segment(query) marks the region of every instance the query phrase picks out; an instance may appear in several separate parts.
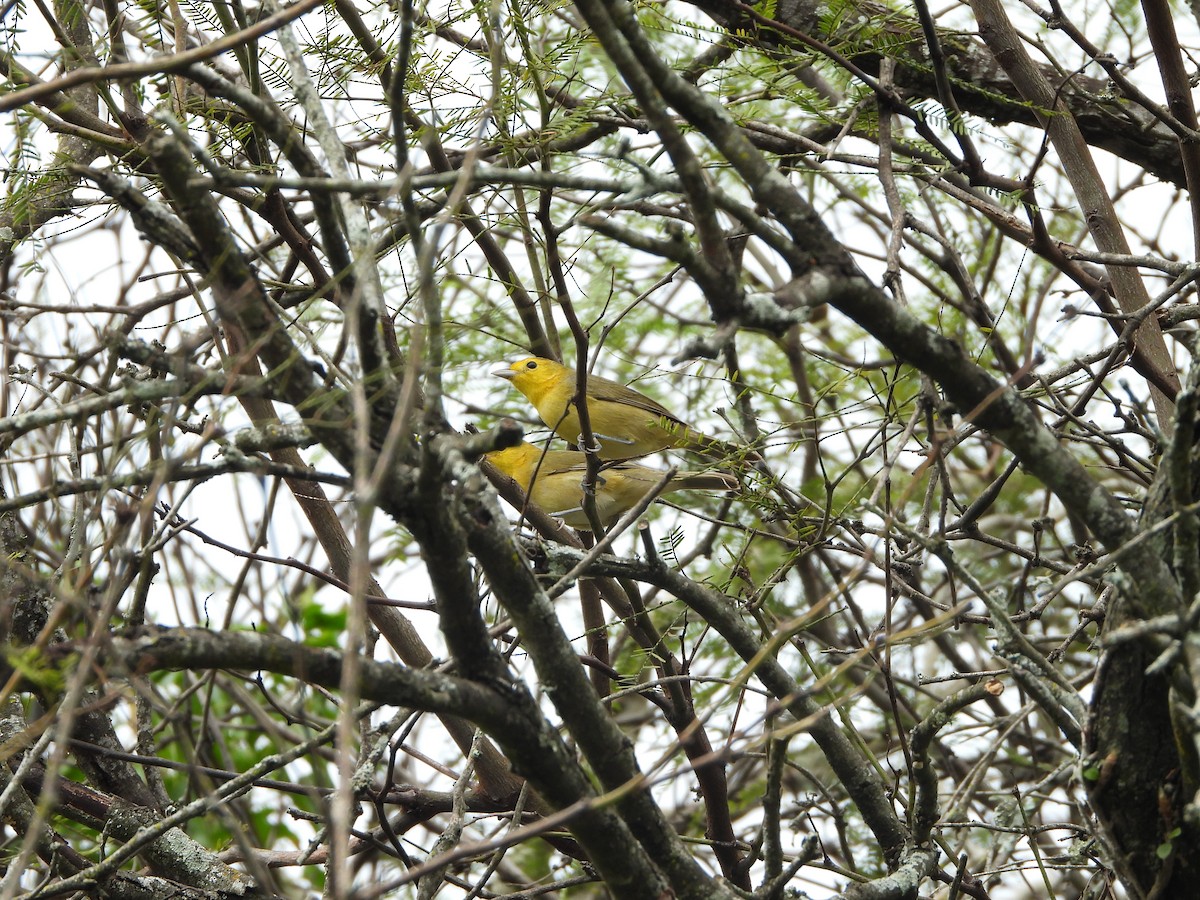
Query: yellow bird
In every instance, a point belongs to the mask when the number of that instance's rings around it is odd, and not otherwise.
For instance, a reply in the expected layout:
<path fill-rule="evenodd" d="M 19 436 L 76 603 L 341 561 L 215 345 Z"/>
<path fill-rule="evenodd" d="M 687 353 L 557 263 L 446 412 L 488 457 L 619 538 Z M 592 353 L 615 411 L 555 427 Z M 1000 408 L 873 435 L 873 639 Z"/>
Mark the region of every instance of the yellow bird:
<path fill-rule="evenodd" d="M 548 513 L 558 517 L 570 527 L 591 530 L 584 509 L 583 485 L 587 470 L 585 453 L 578 451 L 543 451 L 537 446 L 524 442 L 517 446 L 487 453 L 485 457 L 500 471 L 520 484 L 532 501 Z M 600 521 L 606 528 L 645 497 L 662 478 L 664 472 L 628 462 L 614 462 L 604 465 L 597 476 L 595 503 Z M 686 490 L 724 491 L 738 488 L 738 481 L 731 476 L 716 472 L 677 473 L 667 484 L 662 493 Z"/>
<path fill-rule="evenodd" d="M 657 402 L 622 384 L 599 376 L 588 375 L 586 383 L 587 406 L 592 433 L 599 444 L 599 455 L 607 461 L 636 458 L 666 449 L 687 449 L 719 455 L 744 454 L 753 457 L 754 453 L 697 432 Z M 530 356 L 491 374 L 508 380 L 529 399 L 543 421 L 561 437 L 574 444 L 580 444 L 580 427 L 578 415 L 572 402 L 576 386 L 576 371 L 552 360 Z"/>

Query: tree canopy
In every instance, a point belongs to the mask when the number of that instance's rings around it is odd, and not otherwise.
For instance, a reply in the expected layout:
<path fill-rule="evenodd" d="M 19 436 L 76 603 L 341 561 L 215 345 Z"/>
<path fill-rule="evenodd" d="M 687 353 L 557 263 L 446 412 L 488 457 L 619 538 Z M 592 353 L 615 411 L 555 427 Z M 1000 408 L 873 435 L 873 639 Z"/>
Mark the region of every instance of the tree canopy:
<path fill-rule="evenodd" d="M 5 647 L 0 898 L 81 892 L 118 898 L 305 896 L 732 898 L 1183 897 L 1200 881 L 1200 612 L 1200 369 L 1194 366 L 1200 236 L 1197 14 L 1164 3 L 893 5 L 802 0 L 572 3 L 138 2 L 7 3 L 0 18 L 7 190 L 0 202 L 0 639 Z M 535 505 L 485 455 L 521 442 L 566 451 L 546 413 L 495 373 L 528 356 L 564 363 L 568 416 L 580 411 L 589 373 L 638 390 L 643 426 L 719 437 L 613 468 L 613 419 L 571 421 L 584 457 L 551 456 L 581 532 Z M 672 472 L 721 471 L 734 490 L 661 494 L 721 480 L 668 481 Z M 639 484 L 619 518 L 596 503 Z"/>

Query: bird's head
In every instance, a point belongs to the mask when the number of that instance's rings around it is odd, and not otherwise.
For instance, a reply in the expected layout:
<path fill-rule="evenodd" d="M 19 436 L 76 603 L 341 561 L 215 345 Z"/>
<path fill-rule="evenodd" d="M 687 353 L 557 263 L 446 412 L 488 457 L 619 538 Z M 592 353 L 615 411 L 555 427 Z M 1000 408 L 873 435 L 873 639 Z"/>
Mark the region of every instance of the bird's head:
<path fill-rule="evenodd" d="M 508 368 L 492 371 L 492 375 L 511 381 L 514 387 L 533 400 L 557 384 L 565 377 L 571 377 L 573 372 L 555 361 L 539 357 L 527 357 L 511 364 Z"/>

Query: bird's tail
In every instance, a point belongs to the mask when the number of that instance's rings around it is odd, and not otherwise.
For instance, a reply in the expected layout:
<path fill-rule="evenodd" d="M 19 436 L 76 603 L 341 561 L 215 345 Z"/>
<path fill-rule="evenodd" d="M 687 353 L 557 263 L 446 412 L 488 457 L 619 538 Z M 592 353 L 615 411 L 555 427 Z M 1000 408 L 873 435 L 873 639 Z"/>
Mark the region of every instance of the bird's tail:
<path fill-rule="evenodd" d="M 697 490 L 724 491 L 737 490 L 740 486 L 738 480 L 729 474 L 713 471 L 681 474 L 671 482 L 671 490 Z"/>
<path fill-rule="evenodd" d="M 711 459 L 720 459 L 727 462 L 759 462 L 762 458 L 758 452 L 749 447 L 705 435 L 687 427 L 681 434 L 677 447 L 696 452 Z"/>

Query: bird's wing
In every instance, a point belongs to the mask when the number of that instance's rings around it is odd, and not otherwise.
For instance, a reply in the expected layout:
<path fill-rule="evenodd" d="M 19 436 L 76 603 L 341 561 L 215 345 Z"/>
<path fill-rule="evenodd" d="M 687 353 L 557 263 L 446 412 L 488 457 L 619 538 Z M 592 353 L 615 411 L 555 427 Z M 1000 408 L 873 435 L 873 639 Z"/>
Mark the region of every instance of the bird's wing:
<path fill-rule="evenodd" d="M 661 404 L 631 388 L 612 382 L 603 381 L 588 383 L 588 397 L 603 401 L 615 402 L 651 413 L 656 417 L 661 417 L 684 426 L 685 424 Z"/>

